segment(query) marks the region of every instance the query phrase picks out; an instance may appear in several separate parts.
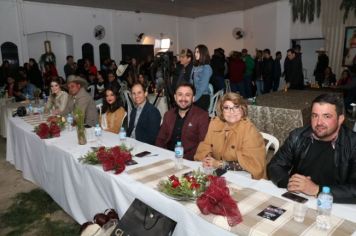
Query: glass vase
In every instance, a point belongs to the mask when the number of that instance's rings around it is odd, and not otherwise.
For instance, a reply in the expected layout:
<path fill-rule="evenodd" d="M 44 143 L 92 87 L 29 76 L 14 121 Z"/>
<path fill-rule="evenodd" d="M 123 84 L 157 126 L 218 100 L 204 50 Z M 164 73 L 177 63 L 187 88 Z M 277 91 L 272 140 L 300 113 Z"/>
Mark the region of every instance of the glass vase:
<path fill-rule="evenodd" d="M 86 136 L 86 132 L 85 127 L 77 127 L 77 131 L 78 143 L 80 145 L 85 145 L 87 143 Z"/>

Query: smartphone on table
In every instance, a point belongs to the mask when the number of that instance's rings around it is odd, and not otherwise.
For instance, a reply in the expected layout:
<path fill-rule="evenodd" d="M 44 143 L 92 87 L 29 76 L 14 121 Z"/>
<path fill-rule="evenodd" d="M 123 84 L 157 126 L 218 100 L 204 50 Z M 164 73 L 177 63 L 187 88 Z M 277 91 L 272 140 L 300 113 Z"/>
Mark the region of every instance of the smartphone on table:
<path fill-rule="evenodd" d="M 299 203 L 304 203 L 308 201 L 308 199 L 304 197 L 298 195 L 291 192 L 286 192 L 282 194 L 282 196 L 291 200 L 295 201 Z"/>
<path fill-rule="evenodd" d="M 144 151 L 139 153 L 138 153 L 134 156 L 137 157 L 142 158 L 143 157 L 151 154 L 152 153 L 148 151 Z"/>

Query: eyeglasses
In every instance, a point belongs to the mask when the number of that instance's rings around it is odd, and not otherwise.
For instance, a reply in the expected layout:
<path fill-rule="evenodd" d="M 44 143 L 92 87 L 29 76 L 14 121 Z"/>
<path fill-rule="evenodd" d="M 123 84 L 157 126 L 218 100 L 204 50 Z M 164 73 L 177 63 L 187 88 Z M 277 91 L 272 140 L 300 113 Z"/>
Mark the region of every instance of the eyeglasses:
<path fill-rule="evenodd" d="M 227 106 L 223 106 L 223 111 L 228 112 L 228 111 L 232 112 L 236 112 L 240 110 L 240 105 L 235 105 L 231 107 Z"/>

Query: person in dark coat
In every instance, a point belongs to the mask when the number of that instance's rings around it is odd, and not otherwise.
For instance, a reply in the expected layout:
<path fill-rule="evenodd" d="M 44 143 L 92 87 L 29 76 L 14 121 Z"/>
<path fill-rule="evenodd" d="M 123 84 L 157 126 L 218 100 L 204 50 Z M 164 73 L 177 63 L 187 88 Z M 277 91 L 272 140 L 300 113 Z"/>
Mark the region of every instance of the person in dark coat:
<path fill-rule="evenodd" d="M 132 96 L 136 107 L 132 111 L 130 115 L 129 126 L 128 124 L 127 136 L 135 139 L 142 142 L 154 145 L 156 138 L 160 128 L 161 118 L 160 111 L 159 113 L 158 109 L 147 101 L 147 93 L 146 89 L 143 84 L 137 82 L 133 84 L 131 90 Z"/>
<path fill-rule="evenodd" d="M 268 93 L 270 92 L 272 88 L 273 74 L 274 61 L 271 56 L 270 51 L 269 49 L 265 49 L 263 52 L 262 74 L 264 85 L 263 91 L 264 93 Z"/>
<path fill-rule="evenodd" d="M 222 89 L 225 89 L 225 81 L 224 77 L 225 67 L 225 62 L 226 62 L 224 53 L 223 49 L 219 48 L 214 50 L 214 53 L 211 60 L 210 65 L 211 66 L 213 71 L 212 78 L 212 84 L 214 88 L 214 91 L 218 91 Z"/>
<path fill-rule="evenodd" d="M 327 55 L 325 53 L 325 49 L 322 48 L 316 51 L 318 54 L 318 59 L 314 72 L 315 80 L 318 84 L 320 88 L 321 87 L 323 83 L 324 77 L 324 73 L 329 64 L 329 59 Z"/>
<path fill-rule="evenodd" d="M 279 87 L 280 82 L 280 78 L 282 74 L 281 66 L 280 61 L 282 57 L 282 55 L 280 51 L 277 51 L 275 57 L 274 64 L 273 81 L 272 87 L 273 91 L 277 91 Z"/>
<path fill-rule="evenodd" d="M 301 60 L 296 54 L 294 50 L 290 48 L 287 52 L 287 57 L 284 64 L 284 68 L 285 78 L 287 85 L 291 89 L 297 89 L 299 90 L 304 89 L 304 81 L 303 70 Z"/>

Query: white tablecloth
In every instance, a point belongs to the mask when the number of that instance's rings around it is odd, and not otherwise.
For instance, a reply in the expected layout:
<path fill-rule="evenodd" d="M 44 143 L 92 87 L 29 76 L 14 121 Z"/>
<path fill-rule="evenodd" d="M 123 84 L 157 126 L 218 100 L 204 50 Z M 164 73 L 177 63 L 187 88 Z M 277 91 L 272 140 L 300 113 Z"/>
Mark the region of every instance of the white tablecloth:
<path fill-rule="evenodd" d="M 179 202 L 170 199 L 141 183 L 134 180 L 126 173 L 116 175 L 102 171 L 102 166 L 82 165 L 77 159 L 82 155 L 89 151 L 91 146 L 96 146 L 103 143 L 107 146 L 113 146 L 119 144 L 118 136 L 112 133 L 104 132 L 100 141 L 81 146 L 77 145 L 76 132 L 63 131 L 60 138 L 44 140 L 39 139 L 33 131 L 33 127 L 20 118 L 9 118 L 9 123 L 6 159 L 22 172 L 24 178 L 39 185 L 68 213 L 78 222 L 82 223 L 91 219 L 96 213 L 101 212 L 108 208 L 116 208 L 121 217 L 135 198 L 139 198 L 149 205 L 178 222 L 173 235 L 233 235 L 214 224 L 209 223 L 185 207 Z M 262 180 L 258 181 L 252 180 L 246 172 L 226 173 L 226 179 L 243 187 L 247 187 L 279 197 L 286 190 L 277 188 L 269 181 Z M 129 170 L 165 159 L 173 159 L 175 153 L 130 139 L 125 142 L 134 148 L 132 153 L 137 153 L 143 151 L 149 151 L 159 156 L 140 158 L 134 158 L 140 164 L 126 168 Z M 332 214 L 356 222 L 356 205 L 334 204 Z M 199 162 L 192 162 L 184 160 L 184 164 L 193 168 L 200 166 Z M 316 203 L 315 199 L 309 199 L 308 206 L 315 209 Z"/>
<path fill-rule="evenodd" d="M 7 129 L 8 125 L 8 121 L 9 117 L 12 117 L 13 112 L 20 106 L 24 106 L 24 104 L 20 103 L 12 103 L 8 101 L 6 102 L 3 100 L 0 105 L 0 135 L 5 138 L 6 138 Z"/>

